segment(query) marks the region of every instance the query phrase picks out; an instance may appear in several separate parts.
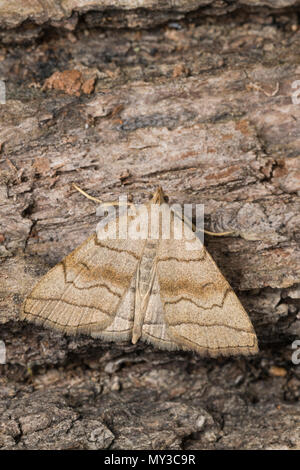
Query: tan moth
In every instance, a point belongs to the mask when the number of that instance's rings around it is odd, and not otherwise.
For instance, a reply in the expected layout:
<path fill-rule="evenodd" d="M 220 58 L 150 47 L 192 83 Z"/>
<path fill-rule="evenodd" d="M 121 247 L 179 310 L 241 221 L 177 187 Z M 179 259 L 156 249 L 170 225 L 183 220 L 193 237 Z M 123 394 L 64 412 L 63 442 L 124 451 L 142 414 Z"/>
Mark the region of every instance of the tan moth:
<path fill-rule="evenodd" d="M 159 238 L 131 239 L 103 239 L 98 231 L 92 235 L 46 274 L 37 284 L 25 300 L 20 315 L 23 319 L 73 335 L 82 333 L 109 341 L 130 341 L 134 344 L 141 340 L 163 349 L 174 350 L 179 349 L 190 350 L 213 357 L 220 355 L 256 354 L 258 350 L 257 338 L 249 317 L 231 288 L 200 240 L 182 219 L 189 243 L 192 238 L 198 249 L 188 250 L 185 237 L 179 240 L 172 236 L 164 240 L 159 226 Z M 158 203 L 163 213 L 169 211 L 163 191 L 159 187 L 147 207 Z M 128 229 L 136 222 L 131 215 L 128 222 Z M 121 224 L 123 215 L 116 219 L 117 226 Z"/>

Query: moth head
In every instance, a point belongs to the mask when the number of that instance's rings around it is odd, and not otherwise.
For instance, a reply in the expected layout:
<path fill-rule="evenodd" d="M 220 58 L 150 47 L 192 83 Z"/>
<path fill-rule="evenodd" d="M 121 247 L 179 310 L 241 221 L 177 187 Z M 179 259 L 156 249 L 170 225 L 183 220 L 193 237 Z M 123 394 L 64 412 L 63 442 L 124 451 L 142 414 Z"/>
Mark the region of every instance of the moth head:
<path fill-rule="evenodd" d="M 163 204 L 167 202 L 168 202 L 168 198 L 164 192 L 161 186 L 159 186 L 155 192 L 151 200 L 151 203 L 154 204 Z"/>

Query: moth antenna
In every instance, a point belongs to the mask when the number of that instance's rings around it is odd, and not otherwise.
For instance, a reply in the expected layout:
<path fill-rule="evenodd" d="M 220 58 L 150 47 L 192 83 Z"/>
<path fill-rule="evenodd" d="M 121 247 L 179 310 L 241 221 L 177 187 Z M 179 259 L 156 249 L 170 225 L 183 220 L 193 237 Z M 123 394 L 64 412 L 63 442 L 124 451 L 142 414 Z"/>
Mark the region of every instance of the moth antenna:
<path fill-rule="evenodd" d="M 234 235 L 237 233 L 233 231 L 219 232 L 211 232 L 204 229 L 202 230 L 200 231 L 202 231 L 206 234 L 212 236 L 227 236 Z"/>
<path fill-rule="evenodd" d="M 123 205 L 129 206 L 133 206 L 133 204 L 129 202 L 124 202 L 120 203 L 119 201 L 108 202 L 104 202 L 101 200 L 92 196 L 91 196 L 74 183 L 72 183 L 73 187 L 87 198 L 92 201 L 97 202 L 103 205 L 104 206 L 125 206 Z"/>

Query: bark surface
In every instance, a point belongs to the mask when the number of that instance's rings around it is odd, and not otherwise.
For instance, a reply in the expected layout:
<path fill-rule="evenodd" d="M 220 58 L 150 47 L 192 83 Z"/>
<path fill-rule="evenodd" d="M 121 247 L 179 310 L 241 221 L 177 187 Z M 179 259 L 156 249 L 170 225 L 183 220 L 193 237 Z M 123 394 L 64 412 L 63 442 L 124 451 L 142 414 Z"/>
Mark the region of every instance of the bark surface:
<path fill-rule="evenodd" d="M 6 104 L 0 105 L 0 340 L 6 344 L 6 365 L 0 365 L 0 448 L 173 449 L 300 448 L 299 400 L 300 366 L 292 362 L 293 341 L 300 338 L 300 132 L 300 64 L 299 57 L 300 35 L 296 1 L 191 1 L 166 2 L 158 9 L 156 1 L 146 1 L 142 10 L 128 0 L 113 13 L 110 29 L 105 21 L 114 2 L 64 2 L 30 3 L 31 10 L 18 12 L 12 1 L 1 14 L 0 78 L 6 82 Z M 187 352 L 163 352 L 142 344 L 136 346 L 108 344 L 86 337 L 73 338 L 18 321 L 18 313 L 23 299 L 39 278 L 86 238 L 97 226 L 96 205 L 72 188 L 73 181 L 92 195 L 111 202 L 126 192 L 137 202 L 144 202 L 160 183 L 173 203 L 205 203 L 206 229 L 214 231 L 234 230 L 240 236 L 219 238 L 206 237 L 206 246 L 248 311 L 259 338 L 260 351 L 257 357 L 209 360 Z"/>

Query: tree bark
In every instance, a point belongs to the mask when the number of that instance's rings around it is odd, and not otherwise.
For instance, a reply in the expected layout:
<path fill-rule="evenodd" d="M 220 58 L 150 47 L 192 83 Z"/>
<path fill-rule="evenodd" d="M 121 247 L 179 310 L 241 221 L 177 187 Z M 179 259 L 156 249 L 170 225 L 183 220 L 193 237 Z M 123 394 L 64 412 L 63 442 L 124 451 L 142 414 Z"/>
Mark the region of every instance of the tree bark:
<path fill-rule="evenodd" d="M 78 2 L 52 3 L 48 11 L 41 1 L 30 10 L 15 11 L 13 6 L 1 16 L 0 78 L 6 80 L 6 104 L 0 106 L 0 258 L 0 338 L 6 345 L 6 365 L 0 365 L 0 448 L 25 449 L 54 448 L 164 449 L 299 448 L 299 365 L 292 362 L 292 342 L 300 336 L 300 211 L 300 150 L 298 89 L 300 32 L 296 9 L 300 2 L 290 0 L 219 2 L 215 1 L 169 2 L 158 8 L 158 2 L 147 1 L 142 10 L 129 0 L 113 11 L 111 28 L 105 28 L 115 2 L 91 2 L 81 9 Z M 18 321 L 18 313 L 23 299 L 40 277 L 85 239 L 97 226 L 96 205 L 73 189 L 73 182 L 92 195 L 111 202 L 126 192 L 137 202 L 144 202 L 160 183 L 173 203 L 204 203 L 208 231 L 235 231 L 240 236 L 219 238 L 205 237 L 207 248 L 247 309 L 259 338 L 260 352 L 255 358 L 204 359 L 190 352 L 163 352 L 142 344 L 136 346 L 109 344 L 85 336 L 74 338 Z"/>

